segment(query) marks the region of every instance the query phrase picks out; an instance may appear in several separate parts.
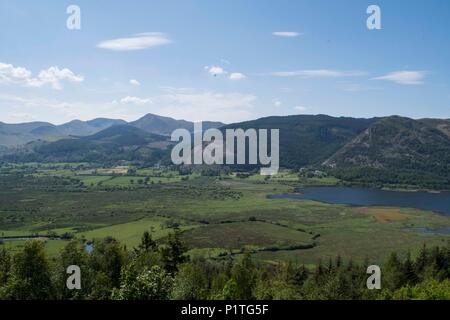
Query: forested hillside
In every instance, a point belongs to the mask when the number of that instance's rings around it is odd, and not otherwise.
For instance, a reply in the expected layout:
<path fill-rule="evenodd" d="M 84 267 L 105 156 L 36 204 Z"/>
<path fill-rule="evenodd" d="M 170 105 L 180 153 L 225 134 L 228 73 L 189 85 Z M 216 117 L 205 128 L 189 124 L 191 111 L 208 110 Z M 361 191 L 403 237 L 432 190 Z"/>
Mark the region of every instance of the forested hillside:
<path fill-rule="evenodd" d="M 280 129 L 280 167 L 298 170 L 302 168 L 319 169 L 346 181 L 353 183 L 381 186 L 385 185 L 412 186 L 434 189 L 450 189 L 450 120 L 428 119 L 417 120 L 395 116 L 369 119 L 338 117 L 322 115 L 298 115 L 290 116 L 271 117 L 223 126 L 220 130 L 233 129 Z M 49 134 L 55 130 L 54 137 L 68 126 L 73 130 L 78 126 L 83 134 L 66 137 L 53 142 L 40 140 L 30 142 L 24 146 L 1 150 L 4 161 L 27 162 L 34 161 L 43 162 L 77 162 L 116 163 L 122 161 L 129 161 L 153 165 L 162 161 L 166 164 L 170 164 L 170 153 L 173 143 L 169 142 L 169 133 L 177 128 L 184 128 L 192 132 L 194 123 L 150 114 L 128 125 L 118 125 L 116 120 L 98 119 L 86 123 L 77 121 L 58 127 L 53 127 L 48 124 L 37 123 L 20 126 L 30 131 Z M 108 128 L 84 137 L 88 130 L 86 126 L 98 128 L 104 126 Z M 206 122 L 203 129 L 220 126 L 220 123 Z"/>

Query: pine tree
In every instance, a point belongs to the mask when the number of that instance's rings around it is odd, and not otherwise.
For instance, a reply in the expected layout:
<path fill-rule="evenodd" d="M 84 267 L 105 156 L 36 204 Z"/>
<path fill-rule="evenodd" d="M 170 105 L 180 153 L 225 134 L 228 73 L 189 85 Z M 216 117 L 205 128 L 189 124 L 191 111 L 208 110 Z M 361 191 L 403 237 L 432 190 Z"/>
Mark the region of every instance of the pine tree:
<path fill-rule="evenodd" d="M 340 255 L 337 255 L 335 265 L 336 263 L 336 268 L 339 269 L 341 267 L 342 263 L 342 259 Z"/>
<path fill-rule="evenodd" d="M 324 274 L 324 270 L 323 266 L 322 261 L 320 258 L 319 261 L 314 273 L 314 280 L 316 285 L 318 285 L 322 282 Z"/>
<path fill-rule="evenodd" d="M 422 281 L 425 277 L 425 270 L 429 262 L 429 256 L 426 244 L 423 244 L 423 246 L 420 251 L 415 261 L 414 266 L 415 272 Z"/>
<path fill-rule="evenodd" d="M 256 270 L 252 261 L 250 253 L 246 252 L 241 260 L 233 266 L 231 277 L 224 288 L 224 295 L 223 293 L 225 299 L 248 300 L 254 299 L 253 291 L 255 287 L 256 283 Z"/>
<path fill-rule="evenodd" d="M 334 267 L 332 258 L 330 257 L 328 262 L 327 269 L 328 274 L 330 274 L 334 272 Z"/>
<path fill-rule="evenodd" d="M 406 281 L 404 272 L 403 265 L 399 259 L 396 253 L 392 253 L 388 259 L 383 269 L 384 270 L 382 280 L 383 283 L 382 287 L 393 291 L 398 289 L 404 285 Z"/>
<path fill-rule="evenodd" d="M 6 249 L 0 248 L 0 287 L 5 285 L 7 282 L 9 276 L 11 265 L 11 257 L 9 251 Z"/>
<path fill-rule="evenodd" d="M 146 251 L 155 250 L 157 246 L 157 245 L 156 241 L 153 240 L 149 232 L 147 231 L 145 231 L 141 239 L 141 242 L 138 247 L 137 251 Z"/>
<path fill-rule="evenodd" d="M 409 284 L 413 284 L 417 283 L 418 279 L 417 274 L 416 274 L 413 262 L 412 263 L 410 252 L 408 252 L 407 255 L 406 259 L 403 265 L 403 270 L 406 282 Z"/>
<path fill-rule="evenodd" d="M 293 276 L 295 285 L 300 286 L 298 287 L 302 286 L 307 279 L 309 275 L 309 273 L 304 264 L 295 270 L 294 277 Z"/>
<path fill-rule="evenodd" d="M 161 251 L 162 258 L 166 271 L 172 274 L 178 272 L 178 265 L 188 261 L 188 256 L 185 255 L 187 249 L 180 239 L 178 232 L 169 234 L 167 244 L 167 245 L 162 248 Z"/>

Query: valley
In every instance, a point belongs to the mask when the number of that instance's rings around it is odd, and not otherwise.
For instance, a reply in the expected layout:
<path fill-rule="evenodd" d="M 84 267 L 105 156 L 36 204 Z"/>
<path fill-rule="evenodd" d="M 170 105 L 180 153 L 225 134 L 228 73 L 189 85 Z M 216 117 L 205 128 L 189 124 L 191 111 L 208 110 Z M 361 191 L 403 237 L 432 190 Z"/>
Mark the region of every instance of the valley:
<path fill-rule="evenodd" d="M 189 255 L 219 260 L 229 256 L 239 256 L 249 249 L 255 258 L 266 263 L 289 261 L 314 267 L 318 261 L 338 256 L 356 261 L 383 262 L 390 252 L 414 253 L 424 245 L 445 245 L 450 239 L 450 216 L 438 212 L 447 212 L 448 192 L 437 194 L 410 192 L 420 190 L 450 190 L 450 140 L 448 120 L 393 117 L 363 119 L 317 115 L 306 115 L 262 118 L 252 121 L 225 125 L 215 122 L 203 122 L 204 129 L 219 127 L 224 132 L 228 129 L 280 129 L 280 171 L 274 176 L 259 176 L 259 167 L 254 165 L 240 166 L 172 165 L 170 158 L 171 149 L 175 144 L 169 137 L 171 129 L 183 128 L 193 133 L 194 123 L 149 114 L 133 122 L 109 119 L 95 119 L 87 122 L 75 121 L 57 126 L 46 123 L 35 123 L 12 125 L 1 124 L 2 132 L 14 133 L 17 142 L 13 147 L 4 136 L 0 136 L 0 222 L 0 245 L 17 252 L 24 246 L 26 237 L 38 237 L 43 241 L 49 254 L 54 256 L 73 238 L 90 245 L 95 239 L 115 238 L 129 248 L 137 247 L 144 232 L 149 232 L 156 241 L 163 244 L 170 233 L 177 231 L 189 250 Z M 41 139 L 25 142 L 29 138 L 35 138 L 40 133 Z M 380 189 L 409 191 L 392 193 Z"/>
<path fill-rule="evenodd" d="M 225 125 L 217 122 L 203 122 L 203 129 L 218 128 L 223 132 L 228 129 L 279 129 L 280 167 L 292 170 L 321 171 L 350 185 L 379 188 L 404 189 L 450 190 L 450 136 L 449 132 L 450 120 L 444 119 L 413 119 L 396 116 L 377 118 L 367 118 L 333 117 L 325 115 L 298 115 L 292 116 L 267 117 L 251 121 Z M 31 131 L 45 131 L 50 125 L 43 123 L 33 123 L 12 125 L 0 124 L 0 161 L 8 163 L 27 163 L 31 162 L 48 163 L 86 162 L 109 167 L 129 164 L 143 167 L 164 166 L 171 166 L 170 152 L 176 143 L 170 140 L 171 129 L 182 128 L 193 133 L 195 123 L 150 114 L 130 123 L 109 119 L 95 119 L 87 122 L 75 121 L 57 127 L 60 132 L 63 128 L 68 135 L 45 137 L 29 141 Z M 231 170 L 250 171 L 258 167 L 253 165 L 242 168 L 231 168 Z M 11 145 L 11 136 L 15 137 L 16 144 Z M 23 143 L 18 142 L 24 139 L 29 142 Z"/>
<path fill-rule="evenodd" d="M 232 172 L 215 176 L 207 176 L 198 171 L 186 173 L 170 168 L 113 167 L 109 168 L 87 163 L 29 163 L 25 164 L 3 164 L 0 171 L 0 238 L 24 236 L 60 237 L 67 240 L 45 240 L 46 250 L 53 256 L 73 238 L 86 243 L 107 237 L 113 237 L 131 249 L 139 244 L 142 234 L 147 230 L 157 242 L 163 243 L 169 233 L 177 230 L 188 247 L 190 255 L 218 259 L 230 254 L 238 256 L 250 249 L 255 258 L 267 263 L 289 261 L 314 266 L 318 261 L 339 256 L 357 261 L 382 262 L 392 250 L 404 254 L 408 251 L 416 252 L 424 245 L 445 245 L 450 239 L 450 234 L 427 232 L 422 230 L 444 230 L 450 228 L 450 217 L 428 211 L 407 208 L 381 207 L 373 208 L 322 203 L 317 201 L 288 199 L 271 199 L 269 196 L 295 192 L 299 187 L 315 185 L 336 185 L 340 181 L 331 177 L 316 178 L 306 178 L 291 170 L 284 170 L 269 179 L 250 172 L 246 177 Z M 20 251 L 25 241 L 13 241 L 2 241 L 1 246 Z"/>

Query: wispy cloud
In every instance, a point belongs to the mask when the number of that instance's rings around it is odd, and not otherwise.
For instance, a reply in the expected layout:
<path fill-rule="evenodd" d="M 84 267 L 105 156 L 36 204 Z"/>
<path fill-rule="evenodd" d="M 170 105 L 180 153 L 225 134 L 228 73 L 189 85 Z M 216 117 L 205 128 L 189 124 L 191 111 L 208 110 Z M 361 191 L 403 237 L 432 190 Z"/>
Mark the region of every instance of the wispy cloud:
<path fill-rule="evenodd" d="M 148 104 L 153 102 L 150 99 L 146 98 L 141 98 L 132 96 L 128 96 L 121 99 L 120 98 L 120 103 L 123 104 L 128 104 L 143 105 Z M 115 101 L 114 99 L 113 104 L 117 104 L 118 103 L 116 99 Z"/>
<path fill-rule="evenodd" d="M 80 102 L 70 102 L 34 96 L 27 97 L 11 95 L 0 95 L 0 108 L 7 108 L 9 112 L 5 116 L 5 121 L 20 122 L 35 120 L 41 120 L 50 121 L 58 123 L 62 120 L 66 121 L 70 120 L 83 118 L 87 119 L 97 117 L 98 113 L 104 108 L 103 104 L 99 103 L 88 104 Z"/>
<path fill-rule="evenodd" d="M 159 109 L 160 114 L 177 118 L 181 118 L 193 121 L 208 120 L 216 120 L 224 122 L 233 122 L 247 120 L 251 119 L 253 116 L 251 111 L 254 107 L 254 103 L 257 97 L 252 94 L 247 94 L 234 92 L 224 93 L 211 91 L 183 90 L 174 90 L 169 93 L 155 98 L 158 106 L 165 106 Z"/>
<path fill-rule="evenodd" d="M 106 49 L 116 51 L 126 51 L 141 50 L 149 48 L 154 47 L 165 45 L 171 43 L 171 40 L 164 33 L 156 32 L 152 32 L 148 33 L 143 33 L 139 34 L 129 37 L 125 38 L 121 38 L 103 41 L 97 44 L 98 48 Z"/>
<path fill-rule="evenodd" d="M 116 101 L 112 102 L 103 100 L 61 100 L 53 98 L 46 98 L 38 96 L 24 96 L 6 95 L 0 93 L 0 110 L 8 110 L 2 117 L 2 121 L 7 122 L 22 122 L 35 120 L 44 121 L 48 121 L 56 124 L 66 122 L 75 119 L 88 120 L 100 117 L 122 119 L 129 121 L 135 120 L 144 114 L 152 104 L 145 105 L 127 104 Z"/>
<path fill-rule="evenodd" d="M 8 117 L 13 120 L 14 123 L 19 122 L 26 122 L 35 121 L 39 120 L 37 116 L 30 113 L 22 112 L 14 112 L 8 114 Z"/>
<path fill-rule="evenodd" d="M 57 66 L 53 66 L 40 72 L 37 77 L 33 77 L 31 71 L 22 67 L 17 67 L 11 64 L 0 63 L 0 83 L 7 84 L 13 84 L 32 87 L 41 87 L 49 84 L 54 90 L 61 90 L 63 87 L 61 81 L 80 82 L 84 81 L 84 77 L 80 75 L 77 75 L 68 68 L 63 68 L 61 69 Z"/>
<path fill-rule="evenodd" d="M 241 80 L 246 78 L 246 76 L 244 74 L 237 72 L 235 73 L 231 73 L 229 77 L 230 80 Z"/>
<path fill-rule="evenodd" d="M 230 123 L 252 119 L 256 116 L 252 113 L 255 108 L 256 96 L 248 93 L 230 92 L 204 91 L 188 88 L 164 87 L 161 94 L 146 98 L 129 96 L 113 101 L 64 101 L 32 96 L 28 97 L 0 94 L 0 108 L 9 112 L 3 115 L 2 121 L 11 122 L 21 122 L 35 119 L 44 120 L 56 123 L 60 123 L 76 119 L 86 120 L 98 117 L 119 118 L 126 120 L 134 120 L 146 112 L 151 112 L 170 117 L 194 121 L 215 120 Z"/>
<path fill-rule="evenodd" d="M 425 76 L 425 72 L 421 71 L 395 71 L 379 77 L 373 78 L 373 80 L 383 80 L 395 82 L 395 83 L 405 85 L 418 85 L 423 84 L 423 80 Z"/>
<path fill-rule="evenodd" d="M 308 108 L 304 106 L 295 106 L 294 109 L 295 110 L 300 113 L 301 113 L 305 112 Z"/>
<path fill-rule="evenodd" d="M 301 35 L 302 35 L 302 33 L 291 31 L 276 31 L 278 32 L 273 32 L 272 35 L 280 37 L 289 37 L 287 38 L 297 37 Z"/>
<path fill-rule="evenodd" d="M 343 82 L 339 83 L 339 88 L 344 91 L 353 93 L 362 91 L 364 87 L 361 84 L 357 83 L 346 82 Z"/>
<path fill-rule="evenodd" d="M 344 71 L 329 69 L 309 69 L 307 70 L 299 70 L 283 71 L 260 74 L 264 76 L 285 77 L 292 77 L 315 78 L 332 78 L 347 77 L 351 77 L 362 76 L 367 74 L 366 72 L 358 71 Z"/>

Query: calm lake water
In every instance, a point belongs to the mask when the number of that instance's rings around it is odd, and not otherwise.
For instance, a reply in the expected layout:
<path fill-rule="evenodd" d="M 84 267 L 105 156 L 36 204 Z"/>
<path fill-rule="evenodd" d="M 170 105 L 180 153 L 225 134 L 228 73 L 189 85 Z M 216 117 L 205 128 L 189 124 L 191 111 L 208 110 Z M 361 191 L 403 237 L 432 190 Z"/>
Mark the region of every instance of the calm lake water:
<path fill-rule="evenodd" d="M 421 192 L 411 192 L 389 191 L 374 189 L 355 187 L 306 187 L 298 190 L 298 193 L 292 194 L 273 195 L 269 198 L 276 199 L 285 199 L 312 200 L 334 204 L 343 204 L 359 206 L 388 206 L 397 207 L 414 208 L 432 211 L 450 215 L 450 192 L 433 193 L 420 191 Z"/>

